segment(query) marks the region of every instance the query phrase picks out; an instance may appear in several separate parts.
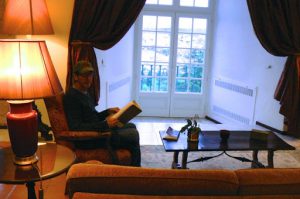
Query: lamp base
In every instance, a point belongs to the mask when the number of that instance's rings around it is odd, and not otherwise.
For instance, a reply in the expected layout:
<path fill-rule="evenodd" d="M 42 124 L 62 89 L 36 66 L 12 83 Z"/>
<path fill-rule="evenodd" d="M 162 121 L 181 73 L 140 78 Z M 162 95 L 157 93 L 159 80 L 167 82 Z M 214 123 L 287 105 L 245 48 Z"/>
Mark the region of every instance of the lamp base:
<path fill-rule="evenodd" d="M 8 101 L 10 105 L 10 110 L 7 114 L 7 124 L 12 150 L 14 154 L 14 160 L 15 164 L 20 165 L 28 165 L 34 163 L 38 160 L 36 154 L 38 143 L 38 124 L 37 113 L 32 108 L 32 100 L 18 100 L 14 101 Z"/>
<path fill-rule="evenodd" d="M 33 155 L 28 157 L 19 157 L 15 156 L 14 159 L 14 163 L 18 165 L 28 165 L 33 164 L 38 161 L 38 158 L 36 154 Z"/>

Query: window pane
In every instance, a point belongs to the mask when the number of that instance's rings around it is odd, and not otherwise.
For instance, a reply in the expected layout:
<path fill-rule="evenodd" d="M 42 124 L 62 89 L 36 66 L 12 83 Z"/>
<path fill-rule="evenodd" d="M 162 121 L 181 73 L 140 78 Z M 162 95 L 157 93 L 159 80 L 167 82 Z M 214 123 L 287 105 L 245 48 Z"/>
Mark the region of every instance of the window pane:
<path fill-rule="evenodd" d="M 152 91 L 153 84 L 153 80 L 155 79 L 152 78 L 141 78 L 141 91 L 147 92 L 148 91 Z"/>
<path fill-rule="evenodd" d="M 184 6 L 195 7 L 206 7 L 207 9 L 208 5 L 208 0 L 180 0 L 180 6 Z"/>
<path fill-rule="evenodd" d="M 154 61 L 155 49 L 154 47 L 142 47 L 142 61 Z"/>
<path fill-rule="evenodd" d="M 190 63 L 190 49 L 178 49 L 177 52 L 177 63 Z"/>
<path fill-rule="evenodd" d="M 192 43 L 192 48 L 196 48 L 205 49 L 206 37 L 205 35 L 199 34 L 193 34 Z"/>
<path fill-rule="evenodd" d="M 166 78 L 156 78 L 155 81 L 155 86 L 154 91 L 161 91 L 166 92 L 168 87 L 168 83 Z"/>
<path fill-rule="evenodd" d="M 206 34 L 207 30 L 207 20 L 205 19 L 198 18 L 194 18 L 193 31 L 193 33 L 199 33 Z"/>
<path fill-rule="evenodd" d="M 157 31 L 159 31 L 170 32 L 171 30 L 171 17 L 159 16 L 158 19 Z"/>
<path fill-rule="evenodd" d="M 168 76 L 168 65 L 165 63 L 157 63 L 155 67 L 155 74 L 157 77 Z"/>
<path fill-rule="evenodd" d="M 208 7 L 209 2 L 208 1 L 210 0 L 195 0 L 195 7 Z"/>
<path fill-rule="evenodd" d="M 178 92 L 187 92 L 187 86 L 188 88 L 187 84 L 187 80 L 185 79 L 176 79 L 176 87 L 175 91 Z"/>
<path fill-rule="evenodd" d="M 176 69 L 176 77 L 187 77 L 188 75 L 188 66 L 186 65 L 178 65 Z"/>
<path fill-rule="evenodd" d="M 141 69 L 141 76 L 152 76 L 153 74 L 153 64 L 142 64 Z"/>
<path fill-rule="evenodd" d="M 169 62 L 170 49 L 168 48 L 157 48 L 156 53 L 156 61 L 165 62 Z"/>
<path fill-rule="evenodd" d="M 192 66 L 190 70 L 190 77 L 195 78 L 202 78 L 203 72 L 203 68 L 202 67 Z"/>
<path fill-rule="evenodd" d="M 196 63 L 203 64 L 204 62 L 204 50 L 196 49 L 191 49 L 191 61 L 192 63 Z"/>
<path fill-rule="evenodd" d="M 179 33 L 178 36 L 178 47 L 181 48 L 190 48 L 191 46 L 191 34 L 185 34 Z"/>
<path fill-rule="evenodd" d="M 143 31 L 142 36 L 142 45 L 145 46 L 154 46 L 155 44 L 155 32 L 151 32 Z"/>
<path fill-rule="evenodd" d="M 196 93 L 200 93 L 201 91 L 201 80 L 190 80 L 189 91 L 190 92 Z"/>
<path fill-rule="evenodd" d="M 188 33 L 192 33 L 192 18 L 185 18 L 181 17 L 180 19 L 179 17 L 179 30 L 178 30 L 179 32 Z"/>
<path fill-rule="evenodd" d="M 143 15 L 143 30 L 150 30 L 155 31 L 156 29 L 156 16 L 149 16 L 145 15 L 144 17 Z"/>
<path fill-rule="evenodd" d="M 173 0 L 159 0 L 159 4 L 162 5 L 173 5 Z"/>
<path fill-rule="evenodd" d="M 194 5 L 194 0 L 180 0 L 180 6 L 186 6 L 193 7 Z"/>
<path fill-rule="evenodd" d="M 146 4 L 157 4 L 157 1 L 159 0 L 146 0 Z"/>
<path fill-rule="evenodd" d="M 170 47 L 170 34 L 168 33 L 157 33 L 157 46 L 164 47 Z"/>

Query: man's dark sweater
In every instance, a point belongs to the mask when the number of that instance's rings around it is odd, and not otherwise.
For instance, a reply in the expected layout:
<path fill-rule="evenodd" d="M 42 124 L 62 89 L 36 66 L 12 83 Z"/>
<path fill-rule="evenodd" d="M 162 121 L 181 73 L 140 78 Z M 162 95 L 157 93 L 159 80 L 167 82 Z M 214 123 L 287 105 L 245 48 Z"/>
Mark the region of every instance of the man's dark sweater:
<path fill-rule="evenodd" d="M 109 130 L 109 127 L 105 119 L 108 115 L 108 110 L 103 111 L 98 113 L 95 109 L 95 104 L 92 98 L 87 94 L 85 94 L 74 88 L 70 88 L 68 92 L 65 95 L 63 100 L 65 112 L 66 114 L 70 130 L 81 130 L 102 131 Z"/>

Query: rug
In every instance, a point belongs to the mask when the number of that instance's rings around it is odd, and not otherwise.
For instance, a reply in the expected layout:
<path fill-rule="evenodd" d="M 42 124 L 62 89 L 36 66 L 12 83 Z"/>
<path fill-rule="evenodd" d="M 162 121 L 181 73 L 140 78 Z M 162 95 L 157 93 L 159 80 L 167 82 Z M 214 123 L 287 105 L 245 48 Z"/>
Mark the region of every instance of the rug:
<path fill-rule="evenodd" d="M 141 145 L 142 163 L 142 167 L 157 168 L 171 168 L 171 165 L 173 157 L 173 152 L 165 152 L 162 145 Z M 191 169 L 233 169 L 251 168 L 251 163 L 243 162 L 229 157 L 224 154 L 220 156 L 203 162 L 198 162 L 190 163 L 186 166 Z M 300 168 L 300 149 L 289 151 L 274 151 L 274 168 Z M 190 152 L 188 157 L 188 161 L 196 159 L 202 156 L 210 156 L 219 154 L 221 152 Z M 252 160 L 252 152 L 244 151 L 238 151 L 236 152 L 229 152 L 227 153 L 233 156 L 238 156 L 245 157 Z M 258 156 L 259 161 L 265 165 L 267 165 L 267 152 L 261 151 Z M 178 159 L 181 161 L 181 152 Z"/>

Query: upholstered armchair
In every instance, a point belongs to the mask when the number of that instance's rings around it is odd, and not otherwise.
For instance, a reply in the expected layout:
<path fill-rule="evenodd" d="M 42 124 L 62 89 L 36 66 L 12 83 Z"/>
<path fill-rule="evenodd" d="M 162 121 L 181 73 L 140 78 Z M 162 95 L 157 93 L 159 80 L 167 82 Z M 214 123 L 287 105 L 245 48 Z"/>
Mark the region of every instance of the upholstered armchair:
<path fill-rule="evenodd" d="M 113 164 L 130 165 L 131 161 L 131 155 L 128 149 L 119 149 L 115 150 L 111 147 L 110 142 L 111 132 L 82 131 L 70 131 L 68 125 L 66 117 L 63 106 L 63 93 L 56 96 L 44 99 L 45 104 L 47 109 L 48 115 L 50 122 L 52 131 L 54 135 L 55 141 L 58 144 L 64 145 L 73 150 L 77 157 L 77 162 L 85 162 L 89 160 L 96 160 L 100 161 L 104 163 Z M 93 140 L 98 141 L 103 143 L 103 146 L 95 149 L 88 149 L 77 148 L 75 143 L 88 141 Z"/>

